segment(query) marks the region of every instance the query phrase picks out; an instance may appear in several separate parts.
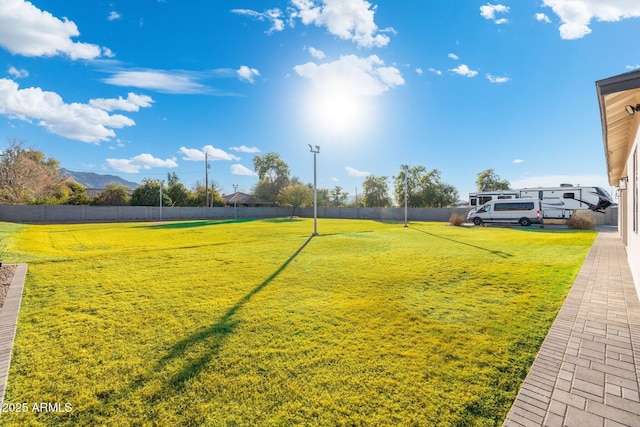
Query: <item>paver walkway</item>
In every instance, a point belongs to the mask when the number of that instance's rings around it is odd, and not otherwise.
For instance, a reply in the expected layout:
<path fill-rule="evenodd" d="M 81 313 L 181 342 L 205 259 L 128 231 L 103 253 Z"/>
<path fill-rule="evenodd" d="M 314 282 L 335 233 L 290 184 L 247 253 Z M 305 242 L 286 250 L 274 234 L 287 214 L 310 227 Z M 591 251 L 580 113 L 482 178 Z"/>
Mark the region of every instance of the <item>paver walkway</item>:
<path fill-rule="evenodd" d="M 17 324 L 24 284 L 27 268 L 27 264 L 18 264 L 3 305 L 0 311 L 0 406 L 4 401 L 5 390 L 8 378 L 12 350 Z"/>
<path fill-rule="evenodd" d="M 504 427 L 521 426 L 574 426 L 587 427 L 640 426 L 640 392 L 638 382 L 640 375 L 640 305 L 627 260 L 625 249 L 617 232 L 607 230 L 599 233 L 567 297 L 544 342 L 504 423 Z"/>

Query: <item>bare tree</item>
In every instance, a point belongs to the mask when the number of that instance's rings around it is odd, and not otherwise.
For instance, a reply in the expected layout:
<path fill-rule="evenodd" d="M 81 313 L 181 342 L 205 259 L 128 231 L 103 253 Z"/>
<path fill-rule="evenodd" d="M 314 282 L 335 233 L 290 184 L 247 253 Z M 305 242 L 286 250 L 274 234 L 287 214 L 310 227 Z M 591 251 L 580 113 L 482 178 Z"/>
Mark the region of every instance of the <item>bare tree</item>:
<path fill-rule="evenodd" d="M 9 147 L 0 154 L 0 202 L 7 204 L 22 204 L 37 203 L 54 197 L 62 181 L 60 175 L 58 161 L 52 158 L 46 158 L 43 152 L 33 149 L 25 149 L 23 141 L 14 139 L 9 141 Z"/>

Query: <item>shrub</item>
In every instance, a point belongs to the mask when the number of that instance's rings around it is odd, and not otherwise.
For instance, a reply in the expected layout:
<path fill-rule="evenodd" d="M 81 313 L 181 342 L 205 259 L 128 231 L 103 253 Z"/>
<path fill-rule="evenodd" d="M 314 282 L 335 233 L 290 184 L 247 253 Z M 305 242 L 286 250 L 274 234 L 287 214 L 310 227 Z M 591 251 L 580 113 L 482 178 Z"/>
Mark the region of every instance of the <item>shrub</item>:
<path fill-rule="evenodd" d="M 463 216 L 459 215 L 454 213 L 455 214 L 452 214 L 449 220 L 449 224 L 452 225 L 457 226 L 461 226 L 466 220 Z"/>
<path fill-rule="evenodd" d="M 572 229 L 583 230 L 594 230 L 596 223 L 592 218 L 574 215 L 567 220 L 567 226 Z"/>

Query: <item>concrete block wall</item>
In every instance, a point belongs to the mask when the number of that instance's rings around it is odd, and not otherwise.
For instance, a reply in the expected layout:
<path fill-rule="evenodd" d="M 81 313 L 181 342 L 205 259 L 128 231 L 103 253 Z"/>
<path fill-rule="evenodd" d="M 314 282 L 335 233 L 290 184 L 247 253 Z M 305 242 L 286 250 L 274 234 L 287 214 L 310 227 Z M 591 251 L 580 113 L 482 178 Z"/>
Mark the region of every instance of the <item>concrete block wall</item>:
<path fill-rule="evenodd" d="M 104 222 L 154 221 L 167 221 L 205 219 L 246 218 L 267 218 L 286 217 L 291 215 L 292 207 L 216 207 L 210 208 L 186 207 L 106 206 L 38 205 L 0 205 L 0 221 L 12 222 L 41 223 Z M 352 208 L 318 207 L 318 218 L 365 219 L 387 221 L 404 221 L 404 208 Z M 446 222 L 454 213 L 466 217 L 468 208 L 408 208 L 407 213 L 408 221 L 425 221 Z M 598 225 L 617 225 L 617 208 L 610 208 L 605 214 L 586 211 L 580 211 L 580 215 L 586 215 L 595 219 Z M 295 214 L 300 217 L 313 218 L 313 207 L 295 209 Z"/>

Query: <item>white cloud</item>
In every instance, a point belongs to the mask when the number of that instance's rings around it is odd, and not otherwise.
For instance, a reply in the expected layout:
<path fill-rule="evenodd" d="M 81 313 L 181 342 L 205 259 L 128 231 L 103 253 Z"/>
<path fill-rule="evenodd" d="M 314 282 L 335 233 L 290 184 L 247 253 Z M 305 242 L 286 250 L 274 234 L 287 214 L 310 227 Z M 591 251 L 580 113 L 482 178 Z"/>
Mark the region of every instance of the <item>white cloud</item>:
<path fill-rule="evenodd" d="M 592 19 L 607 22 L 615 22 L 620 20 L 629 18 L 640 17 L 640 2 L 633 0 L 612 0 L 608 1 L 596 0 L 543 0 L 544 4 L 552 9 L 557 16 L 561 19 L 562 23 L 559 29 L 561 38 L 569 40 L 582 38 L 592 32 L 589 26 Z"/>
<path fill-rule="evenodd" d="M 357 177 L 365 177 L 370 175 L 370 172 L 358 170 L 358 169 L 348 166 L 344 169 L 346 170 L 348 175 L 350 176 Z"/>
<path fill-rule="evenodd" d="M 449 53 L 447 56 L 451 59 L 458 60 L 459 58 L 456 54 L 452 53 Z"/>
<path fill-rule="evenodd" d="M 106 159 L 109 166 L 118 171 L 124 173 L 139 173 L 141 169 L 162 168 L 174 168 L 178 166 L 175 158 L 172 158 L 164 160 L 153 157 L 151 154 L 144 153 L 128 159 L 118 159 L 110 158 Z"/>
<path fill-rule="evenodd" d="M 308 50 L 312 57 L 321 60 L 325 58 L 325 56 L 324 52 L 313 47 L 309 47 Z"/>
<path fill-rule="evenodd" d="M 515 164 L 520 164 L 524 162 L 524 160 L 518 159 L 514 159 L 512 163 Z"/>
<path fill-rule="evenodd" d="M 231 12 L 237 14 L 251 17 L 260 21 L 266 21 L 271 23 L 271 27 L 265 33 L 270 34 L 276 31 L 281 31 L 285 28 L 282 11 L 277 8 L 269 9 L 264 12 L 258 12 L 253 10 L 247 9 L 232 9 Z"/>
<path fill-rule="evenodd" d="M 260 73 L 256 68 L 251 68 L 243 64 L 236 72 L 238 77 L 241 81 L 245 81 L 250 83 L 254 83 L 256 77 L 260 77 Z"/>
<path fill-rule="evenodd" d="M 66 55 L 72 59 L 96 59 L 104 54 L 103 48 L 98 45 L 72 41 L 80 35 L 80 33 L 75 23 L 66 18 L 60 19 L 55 17 L 50 13 L 39 9 L 30 2 L 23 0 L 1 0 L 0 5 L 0 45 L 7 49 L 10 53 L 31 57 Z"/>
<path fill-rule="evenodd" d="M 390 40 L 388 36 L 379 33 L 379 29 L 374 20 L 376 9 L 368 2 L 364 0 L 292 0 L 292 3 L 297 10 L 293 11 L 291 17 L 300 19 L 306 25 L 313 24 L 320 27 L 326 27 L 329 32 L 345 40 L 350 40 L 362 47 L 382 47 L 387 45 Z M 393 29 L 386 29 L 382 32 L 393 32 Z"/>
<path fill-rule="evenodd" d="M 138 70 L 132 71 L 122 70 L 116 72 L 110 77 L 103 79 L 105 83 L 123 87 L 134 87 L 156 91 L 164 93 L 179 94 L 187 94 L 206 93 L 211 90 L 197 81 L 198 76 L 193 73 L 181 71 L 147 70 Z"/>
<path fill-rule="evenodd" d="M 113 111 L 115 110 L 131 112 L 135 112 L 139 111 L 140 107 L 146 108 L 151 106 L 154 101 L 151 97 L 144 95 L 140 95 L 130 92 L 125 100 L 121 96 L 117 99 L 109 99 L 99 98 L 90 100 L 89 104 L 94 107 L 107 111 Z"/>
<path fill-rule="evenodd" d="M 548 16 L 544 13 L 536 13 L 535 15 L 535 19 L 540 22 L 549 23 L 551 22 Z"/>
<path fill-rule="evenodd" d="M 339 179 L 336 177 L 331 177 L 331 179 L 330 177 L 331 181 L 335 182 L 339 182 Z"/>
<path fill-rule="evenodd" d="M 257 173 L 244 166 L 240 164 L 235 164 L 231 165 L 230 170 L 233 175 L 252 176 L 257 176 Z"/>
<path fill-rule="evenodd" d="M 18 69 L 13 66 L 10 66 L 8 70 L 9 74 L 16 78 L 24 78 L 29 76 L 29 72 L 27 70 L 23 69 L 18 70 Z"/>
<path fill-rule="evenodd" d="M 249 153 L 257 153 L 261 150 L 256 147 L 248 147 L 244 145 L 242 145 L 238 147 L 230 147 L 230 150 L 238 152 Z"/>
<path fill-rule="evenodd" d="M 434 68 L 432 67 L 431 66 L 428 70 L 428 71 L 437 75 L 442 75 L 442 71 Z"/>
<path fill-rule="evenodd" d="M 486 74 L 486 78 L 492 83 L 501 84 L 501 83 L 505 83 L 510 81 L 510 78 L 505 76 L 500 77 L 491 75 L 492 74 Z"/>
<path fill-rule="evenodd" d="M 416 73 L 421 76 L 424 74 L 424 70 L 421 68 L 419 67 L 415 69 Z"/>
<path fill-rule="evenodd" d="M 239 162 L 240 158 L 234 155 L 228 153 L 223 150 L 216 148 L 211 145 L 207 145 L 200 149 L 196 149 L 181 147 L 179 151 L 183 154 L 183 160 L 192 161 L 205 161 L 205 153 L 207 154 L 208 160 L 214 161 L 219 160 L 234 160 Z"/>
<path fill-rule="evenodd" d="M 399 70 L 394 67 L 384 67 L 384 62 L 375 55 L 365 58 L 361 58 L 354 55 L 341 56 L 339 60 L 318 65 L 310 62 L 302 65 L 298 65 L 294 67 L 295 72 L 302 77 L 310 80 L 319 88 L 329 88 L 333 91 L 343 91 L 350 94 L 376 96 L 396 86 L 404 84 L 404 80 Z"/>
<path fill-rule="evenodd" d="M 496 13 L 507 13 L 510 11 L 510 7 L 499 4 L 487 4 L 480 7 L 480 12 L 481 16 L 488 20 L 493 20 L 497 24 L 503 24 L 508 23 L 508 19 L 504 18 L 496 18 Z"/>
<path fill-rule="evenodd" d="M 121 115 L 111 115 L 105 110 L 88 104 L 76 103 L 66 104 L 60 96 L 54 92 L 44 91 L 39 88 L 33 88 L 20 89 L 17 83 L 9 79 L 0 79 L 0 114 L 39 125 L 46 128 L 51 133 L 83 142 L 94 143 L 109 140 L 115 136 L 114 129 L 136 125 L 134 121 L 128 117 Z"/>
<path fill-rule="evenodd" d="M 628 70 L 635 70 L 640 68 L 640 64 L 635 64 L 637 65 L 627 65 L 625 68 Z"/>
<path fill-rule="evenodd" d="M 121 19 L 121 15 L 117 12 L 115 11 L 111 11 L 107 18 L 107 20 L 111 21 Z"/>
<path fill-rule="evenodd" d="M 468 77 L 475 77 L 478 73 L 478 71 L 472 70 L 465 64 L 461 64 L 461 65 L 455 68 L 448 70 L 450 71 L 456 74 L 457 74 Z"/>

